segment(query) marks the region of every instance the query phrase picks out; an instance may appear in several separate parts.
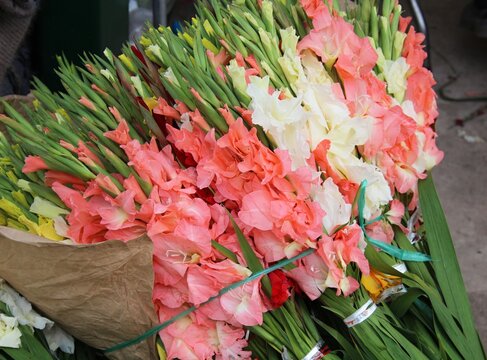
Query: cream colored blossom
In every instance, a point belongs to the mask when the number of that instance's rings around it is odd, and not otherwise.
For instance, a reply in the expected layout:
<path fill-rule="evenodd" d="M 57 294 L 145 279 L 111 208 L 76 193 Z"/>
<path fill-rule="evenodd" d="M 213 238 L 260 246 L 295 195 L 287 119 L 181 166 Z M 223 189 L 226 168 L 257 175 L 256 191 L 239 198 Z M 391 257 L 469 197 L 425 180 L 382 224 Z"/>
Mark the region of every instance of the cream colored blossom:
<path fill-rule="evenodd" d="M 20 348 L 21 342 L 21 338 L 22 334 L 18 328 L 18 323 L 17 319 L 13 317 L 9 317 L 3 314 L 0 314 L 0 348 L 4 347 L 7 348 Z"/>
<path fill-rule="evenodd" d="M 292 160 L 292 167 L 295 169 L 306 164 L 306 160 L 311 156 L 310 147 L 307 140 L 306 127 L 307 114 L 301 105 L 302 99 L 299 97 L 279 100 L 280 91 L 275 91 L 269 95 L 269 77 L 262 78 L 256 77 L 251 77 L 250 83 L 247 88 L 247 93 L 252 99 L 249 108 L 253 111 L 252 116 L 253 123 L 262 126 L 266 133 L 277 146 L 279 148 L 288 151 Z"/>
<path fill-rule="evenodd" d="M 409 67 L 404 57 L 401 57 L 394 61 L 390 60 L 386 60 L 382 69 L 387 86 L 388 92 L 394 96 L 399 102 L 403 101 L 407 87 L 407 79 Z"/>
<path fill-rule="evenodd" d="M 331 178 L 327 178 L 322 185 L 314 188 L 311 193 L 311 198 L 320 204 L 321 208 L 327 213 L 323 218 L 323 225 L 326 231 L 331 236 L 336 228 L 349 222 L 351 215 L 351 205 L 346 203 L 336 184 L 335 184 Z"/>

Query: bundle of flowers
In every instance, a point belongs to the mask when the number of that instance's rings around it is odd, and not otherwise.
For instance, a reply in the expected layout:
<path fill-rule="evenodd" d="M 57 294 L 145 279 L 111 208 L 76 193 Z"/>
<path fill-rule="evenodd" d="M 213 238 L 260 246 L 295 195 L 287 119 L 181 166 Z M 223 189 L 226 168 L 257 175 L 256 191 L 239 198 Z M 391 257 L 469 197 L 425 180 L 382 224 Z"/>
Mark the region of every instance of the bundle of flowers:
<path fill-rule="evenodd" d="M 137 45 L 126 47 L 118 58 L 107 50 L 104 57 L 87 56 L 84 68 L 77 68 L 60 58 L 59 76 L 67 92 L 54 94 L 37 81 L 35 105 L 26 118 L 6 105 L 6 115 L 0 115 L 13 145 L 1 141 L 16 177 L 7 182 L 19 195 L 6 195 L 2 210 L 10 218 L 4 224 L 80 244 L 93 244 L 112 240 L 128 242 L 146 235 L 152 240 L 154 277 L 153 304 L 161 324 L 138 338 L 103 350 L 109 355 L 159 333 L 158 354 L 171 359 L 313 359 L 360 358 L 373 359 L 484 358 L 452 246 L 428 171 L 441 161 L 443 153 L 436 148 L 433 125 L 437 116 L 432 74 L 424 66 L 423 35 L 416 33 L 396 2 L 362 0 L 342 8 L 338 2 L 315 0 L 203 0 L 197 5 L 198 16 L 177 35 L 167 28 L 149 29 Z M 23 209 L 12 216 L 11 206 Z"/>

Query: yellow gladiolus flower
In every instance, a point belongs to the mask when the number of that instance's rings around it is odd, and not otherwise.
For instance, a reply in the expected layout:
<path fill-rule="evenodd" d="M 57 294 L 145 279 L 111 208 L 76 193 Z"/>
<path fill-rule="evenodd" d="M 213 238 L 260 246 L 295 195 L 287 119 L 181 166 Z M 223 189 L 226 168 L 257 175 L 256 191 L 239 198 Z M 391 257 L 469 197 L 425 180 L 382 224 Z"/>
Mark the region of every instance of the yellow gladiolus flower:
<path fill-rule="evenodd" d="M 14 172 L 10 170 L 5 173 L 5 174 L 8 178 L 10 180 L 15 183 L 19 180 L 18 179 Z"/>
<path fill-rule="evenodd" d="M 0 209 L 1 209 L 11 217 L 15 219 L 19 218 L 20 216 L 24 216 L 23 211 L 14 203 L 4 198 L 0 199 Z"/>
<path fill-rule="evenodd" d="M 12 196 L 14 199 L 15 200 L 23 206 L 27 208 L 28 206 L 29 208 L 29 204 L 23 192 L 21 191 L 15 191 L 11 192 Z M 14 181 L 17 182 L 17 180 Z"/>
<path fill-rule="evenodd" d="M 7 225 L 7 218 L 4 213 L 0 211 L 0 225 L 3 226 Z"/>
<path fill-rule="evenodd" d="M 219 52 L 219 51 L 214 44 L 207 39 L 205 38 L 203 38 L 202 41 L 203 46 L 207 49 L 214 53 L 214 54 L 218 54 Z"/>
<path fill-rule="evenodd" d="M 212 35 L 214 32 L 214 30 L 209 21 L 206 19 L 203 24 L 203 26 L 208 35 Z"/>
<path fill-rule="evenodd" d="M 38 110 L 40 106 L 40 101 L 38 99 L 34 99 L 32 103 L 34 107 L 35 110 Z"/>
<path fill-rule="evenodd" d="M 139 41 L 140 43 L 143 47 L 147 47 L 152 44 L 152 41 L 148 38 L 144 36 L 141 36 Z"/>
<path fill-rule="evenodd" d="M 164 348 L 158 343 L 157 342 L 156 346 L 158 354 L 160 360 L 165 360 L 167 359 L 167 355 Z"/>
<path fill-rule="evenodd" d="M 145 103 L 150 110 L 151 111 L 156 107 L 158 106 L 158 102 L 156 98 L 152 97 L 148 97 L 150 98 L 145 98 L 143 99 Z"/>
<path fill-rule="evenodd" d="M 130 71 L 135 72 L 136 72 L 136 68 L 135 67 L 128 57 L 124 54 L 120 54 L 122 55 L 119 55 L 119 58 L 122 62 Z"/>
<path fill-rule="evenodd" d="M 54 222 L 52 219 L 45 218 L 41 216 L 40 218 L 39 216 L 39 235 L 46 238 L 51 240 L 58 241 L 64 240 L 63 236 L 58 235 L 55 229 Z"/>
<path fill-rule="evenodd" d="M 187 33 L 183 33 L 182 36 L 184 40 L 186 40 L 187 43 L 191 46 L 195 45 L 194 44 L 194 38 L 190 35 Z"/>
<path fill-rule="evenodd" d="M 363 275 L 361 279 L 362 284 L 369 294 L 372 300 L 376 303 L 380 302 L 382 294 L 388 289 L 402 284 L 402 279 L 399 277 L 382 273 L 372 268 L 369 275 Z"/>
<path fill-rule="evenodd" d="M 37 223 L 29 219 L 24 215 L 18 217 L 18 222 L 26 227 L 28 232 L 32 233 L 33 234 L 40 235 L 39 227 Z"/>
<path fill-rule="evenodd" d="M 26 229 L 26 227 L 17 221 L 13 219 L 9 218 L 8 217 L 6 226 L 12 228 L 19 230 L 21 230 L 25 231 Z"/>

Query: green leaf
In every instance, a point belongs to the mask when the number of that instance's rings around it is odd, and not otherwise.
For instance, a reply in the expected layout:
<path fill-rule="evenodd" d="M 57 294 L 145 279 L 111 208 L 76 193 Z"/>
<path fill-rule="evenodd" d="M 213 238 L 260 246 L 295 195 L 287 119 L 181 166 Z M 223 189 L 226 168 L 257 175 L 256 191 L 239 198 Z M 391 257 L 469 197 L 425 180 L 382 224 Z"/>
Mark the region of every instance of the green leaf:
<path fill-rule="evenodd" d="M 430 253 L 433 259 L 432 263 L 440 289 L 447 306 L 460 324 L 468 343 L 468 347 L 471 351 L 473 358 L 478 359 L 486 359 L 483 350 L 475 325 L 470 304 L 453 244 L 452 239 L 444 213 L 435 188 L 431 174 L 427 178 L 419 182 L 419 194 L 420 200 Z"/>
<path fill-rule="evenodd" d="M 463 359 L 463 357 L 459 354 L 451 340 L 445 333 L 441 326 L 437 322 L 435 318 L 434 322 L 434 326 L 435 332 L 438 340 L 440 351 L 445 355 L 441 358 L 448 356 L 451 360 Z"/>
<path fill-rule="evenodd" d="M 424 295 L 424 292 L 417 288 L 409 288 L 407 293 L 402 295 L 392 302 L 390 306 L 391 311 L 399 318 L 403 317 L 408 311 L 414 303 L 419 297 Z"/>
<path fill-rule="evenodd" d="M 220 244 L 214 240 L 211 240 L 212 247 L 218 251 L 220 253 L 225 256 L 229 259 L 233 261 L 234 263 L 238 263 L 238 260 L 236 255 L 230 250 L 224 246 Z"/>
<path fill-rule="evenodd" d="M 432 286 L 437 286 L 431 274 L 430 273 L 426 264 L 419 262 L 407 262 L 408 271 L 414 273 L 422 278 L 427 283 Z M 409 251 L 414 251 L 416 250 L 404 233 L 399 228 L 395 228 L 395 234 L 394 239 L 400 248 Z"/>
<path fill-rule="evenodd" d="M 429 286 L 416 276 L 413 275 L 409 277 L 414 280 L 406 279 L 403 280 L 405 285 L 412 286 L 418 286 L 427 295 L 431 302 L 434 312 L 437 317 L 439 322 L 458 350 L 466 359 L 483 359 L 483 357 L 473 357 L 475 350 L 470 347 L 467 339 L 460 329 L 452 312 L 443 302 L 440 295 L 437 290 Z"/>
<path fill-rule="evenodd" d="M 249 268 L 253 273 L 261 271 L 264 269 L 260 261 L 253 250 L 245 236 L 241 230 L 238 226 L 230 213 L 228 213 L 231 222 L 237 237 L 240 246 L 245 259 Z M 262 285 L 267 295 L 270 296 L 272 293 L 272 289 L 270 281 L 268 276 L 262 276 Z"/>
<path fill-rule="evenodd" d="M 352 359 L 363 359 L 363 356 L 347 338 L 334 328 L 329 326 L 325 323 L 313 316 L 313 319 L 318 326 L 322 328 L 322 329 L 333 337 Z"/>

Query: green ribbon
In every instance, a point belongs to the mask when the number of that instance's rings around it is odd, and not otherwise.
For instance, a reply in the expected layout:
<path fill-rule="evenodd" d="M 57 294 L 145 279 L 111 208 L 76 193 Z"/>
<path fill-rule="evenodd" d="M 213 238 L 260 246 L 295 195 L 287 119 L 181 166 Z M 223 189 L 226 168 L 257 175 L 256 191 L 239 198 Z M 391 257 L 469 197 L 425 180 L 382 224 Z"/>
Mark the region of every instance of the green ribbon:
<path fill-rule="evenodd" d="M 316 250 L 311 248 L 291 258 L 283 260 L 261 271 L 254 273 L 247 278 L 232 284 L 220 290 L 218 294 L 208 299 L 208 300 L 197 306 L 193 306 L 182 312 L 170 319 L 150 329 L 138 337 L 125 341 L 103 351 L 107 353 L 115 352 L 139 343 L 149 338 L 178 320 L 194 312 L 200 307 L 209 303 L 220 297 L 228 292 L 255 280 L 274 271 L 284 267 L 292 263 L 313 253 Z"/>
<path fill-rule="evenodd" d="M 367 181 L 366 179 L 362 181 L 358 191 L 358 212 L 359 224 L 368 243 L 380 249 L 386 253 L 398 259 L 403 261 L 418 262 L 426 262 L 431 261 L 431 257 L 426 254 L 418 252 L 412 251 L 403 250 L 397 247 L 372 238 L 367 235 L 365 228 L 365 226 L 370 224 L 381 219 L 381 216 L 369 222 L 365 222 L 364 216 L 363 214 L 365 206 L 365 193 L 367 185 Z"/>

